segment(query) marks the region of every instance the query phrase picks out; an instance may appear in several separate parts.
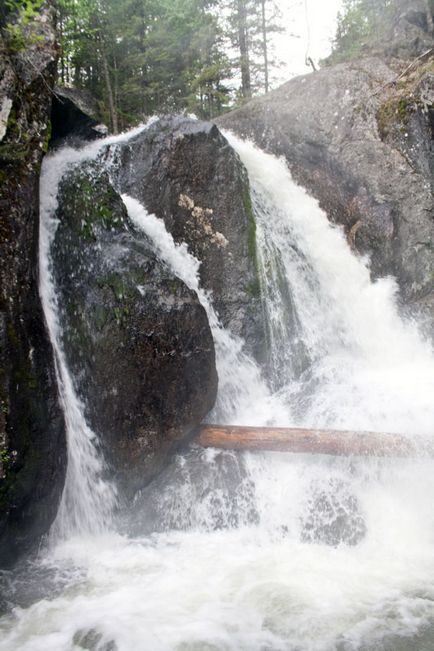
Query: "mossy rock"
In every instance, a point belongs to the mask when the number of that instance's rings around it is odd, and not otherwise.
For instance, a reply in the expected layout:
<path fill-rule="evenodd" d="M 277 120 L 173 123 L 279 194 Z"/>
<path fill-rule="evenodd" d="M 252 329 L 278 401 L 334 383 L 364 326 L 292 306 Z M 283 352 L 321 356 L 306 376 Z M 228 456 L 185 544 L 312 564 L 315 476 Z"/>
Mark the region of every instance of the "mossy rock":
<path fill-rule="evenodd" d="M 390 131 L 397 127 L 403 127 L 407 125 L 410 117 L 417 109 L 417 104 L 413 98 L 401 96 L 393 96 L 381 105 L 377 112 L 377 122 L 380 133 L 383 137 L 387 136 Z"/>
<path fill-rule="evenodd" d="M 60 194 L 64 203 L 69 202 L 69 228 L 87 241 L 96 241 L 98 229 L 121 231 L 125 228 L 128 220 L 125 208 L 119 201 L 117 196 L 109 181 L 107 173 L 99 171 L 95 165 L 88 164 L 74 171 L 60 186 Z"/>
<path fill-rule="evenodd" d="M 53 246 L 54 273 L 58 290 L 64 349 L 90 424 L 99 437 L 107 459 L 124 493 L 130 496 L 154 476 L 171 450 L 195 428 L 214 404 L 217 387 L 214 346 L 206 314 L 196 295 L 156 257 L 146 237 L 135 229 L 128 217 L 124 204 L 109 182 L 108 176 L 95 164 L 84 165 L 68 174 L 60 185 L 57 215 L 59 222 Z"/>

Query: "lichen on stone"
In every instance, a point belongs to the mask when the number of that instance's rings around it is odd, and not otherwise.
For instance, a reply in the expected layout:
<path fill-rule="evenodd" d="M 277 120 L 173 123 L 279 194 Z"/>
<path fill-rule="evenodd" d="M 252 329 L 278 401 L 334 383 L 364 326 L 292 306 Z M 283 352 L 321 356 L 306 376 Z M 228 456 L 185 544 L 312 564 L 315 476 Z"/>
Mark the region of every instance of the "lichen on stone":
<path fill-rule="evenodd" d="M 190 212 L 195 221 L 199 226 L 205 235 L 208 236 L 211 242 L 220 248 L 225 248 L 229 243 L 226 237 L 221 233 L 213 229 L 211 222 L 209 218 L 214 213 L 213 209 L 197 206 L 192 198 L 185 194 L 180 194 L 178 202 L 179 207 L 184 208 Z"/>

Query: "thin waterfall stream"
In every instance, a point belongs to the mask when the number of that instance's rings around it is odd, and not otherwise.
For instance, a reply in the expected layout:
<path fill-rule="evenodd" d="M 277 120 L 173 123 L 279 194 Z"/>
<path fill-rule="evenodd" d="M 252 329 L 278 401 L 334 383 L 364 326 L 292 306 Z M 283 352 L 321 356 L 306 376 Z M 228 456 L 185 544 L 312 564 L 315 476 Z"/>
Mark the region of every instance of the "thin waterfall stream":
<path fill-rule="evenodd" d="M 428 651 L 434 649 L 434 460 L 367 459 L 258 453 L 237 454 L 190 447 L 176 455 L 159 477 L 137 495 L 129 511 L 120 515 L 115 514 L 116 490 L 107 479 L 94 433 L 89 429 L 64 355 L 50 255 L 58 186 L 66 169 L 103 154 L 110 174 L 117 144 L 138 131 L 106 139 L 79 150 L 64 148 L 46 158 L 42 179 L 41 266 L 41 294 L 55 354 L 60 393 L 68 428 L 68 474 L 64 495 L 48 549 L 9 582 L 10 602 L 19 604 L 0 619 L 0 651 L 326 651 Z M 331 225 L 315 200 L 294 183 L 285 163 L 228 133 L 224 134 L 248 170 L 255 216 L 262 303 L 267 325 L 268 357 L 263 369 L 246 353 L 241 340 L 221 326 L 210 295 L 199 286 L 199 263 L 182 244 L 176 244 L 162 222 L 131 196 L 122 196 L 132 222 L 152 243 L 156 254 L 195 292 L 206 310 L 215 342 L 220 391 L 212 417 L 219 423 L 319 427 L 392 432 L 431 437 L 434 418 L 434 351 L 415 325 L 399 316 L 394 279 L 384 278 L 372 283 L 367 261 L 354 256 L 341 230 Z M 27 602 L 19 597 L 26 585 L 36 596 Z"/>

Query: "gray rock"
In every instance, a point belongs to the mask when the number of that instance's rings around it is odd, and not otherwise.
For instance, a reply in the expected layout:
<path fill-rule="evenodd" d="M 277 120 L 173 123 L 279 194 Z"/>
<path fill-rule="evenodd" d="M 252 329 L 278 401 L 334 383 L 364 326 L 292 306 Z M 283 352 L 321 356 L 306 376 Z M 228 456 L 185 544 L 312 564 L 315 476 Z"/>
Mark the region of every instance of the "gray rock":
<path fill-rule="evenodd" d="M 23 31 L 25 46 L 17 51 L 0 36 L 0 109 L 1 113 L 0 164 L 0 566 L 14 561 L 19 554 L 37 544 L 54 519 L 64 480 L 66 457 L 63 416 L 59 407 L 51 344 L 47 338 L 37 285 L 37 261 L 39 205 L 39 169 L 49 138 L 49 121 L 51 94 L 56 67 L 57 49 L 54 25 L 54 10 L 48 2 L 40 14 Z"/>
<path fill-rule="evenodd" d="M 117 651 L 118 648 L 116 644 L 113 640 L 108 641 L 104 641 L 104 637 L 103 634 L 94 629 L 80 629 L 74 634 L 72 642 L 77 648 L 89 651 Z"/>
<path fill-rule="evenodd" d="M 363 41 L 359 44 L 360 50 L 358 57 L 379 57 L 399 65 L 399 60 L 414 59 L 433 47 L 433 35 L 430 31 L 428 23 L 427 6 L 427 0 L 393 0 L 387 9 L 383 7 L 383 16 L 376 29 L 365 35 Z M 322 63 L 328 65 L 345 60 L 354 56 L 338 48 L 327 58 Z M 434 17 L 434 8 L 431 9 Z M 356 46 L 355 51 L 359 50 Z"/>
<path fill-rule="evenodd" d="M 111 186 L 106 175 L 96 165 L 86 165 L 63 179 L 60 188 L 57 216 L 60 221 L 53 246 L 53 258 L 60 305 L 66 355 L 85 405 L 87 418 L 100 440 L 116 479 L 128 497 L 144 486 L 161 468 L 170 451 L 194 429 L 214 405 L 217 390 L 214 345 L 206 314 L 195 293 L 188 289 L 153 253 L 144 235 L 134 231 L 121 200 Z"/>
<path fill-rule="evenodd" d="M 257 356 L 261 356 L 264 339 L 256 261 L 255 223 L 250 201 L 249 185 L 246 171 L 239 158 L 216 127 L 210 123 L 182 117 L 160 119 L 150 128 L 129 141 L 121 150 L 117 183 L 122 191 L 141 201 L 148 210 L 164 220 L 166 227 L 177 242 L 186 242 L 191 253 L 201 261 L 200 273 L 201 283 L 204 288 L 212 291 L 214 305 L 224 326 L 245 338 Z"/>
<path fill-rule="evenodd" d="M 378 45 L 378 50 L 383 50 L 385 55 L 390 57 L 407 58 L 411 58 L 419 56 L 429 49 L 433 47 L 433 34 L 429 33 L 427 18 L 427 4 L 425 0 L 399 0 L 398 5 L 398 9 L 395 16 L 387 30 L 383 43 Z"/>
<path fill-rule="evenodd" d="M 52 136 L 50 146 L 58 146 L 67 140 L 69 144 L 78 144 L 82 141 L 94 140 L 108 134 L 108 129 L 102 122 L 99 115 L 99 108 L 97 102 L 89 92 L 79 89 L 56 86 L 53 100 L 51 117 L 52 123 Z"/>

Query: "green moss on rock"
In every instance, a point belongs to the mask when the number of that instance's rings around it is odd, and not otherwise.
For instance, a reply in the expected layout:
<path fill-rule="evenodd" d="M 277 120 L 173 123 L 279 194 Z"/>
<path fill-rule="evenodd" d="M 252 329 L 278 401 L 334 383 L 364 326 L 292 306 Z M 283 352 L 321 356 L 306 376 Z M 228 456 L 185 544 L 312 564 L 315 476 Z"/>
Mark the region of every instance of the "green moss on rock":
<path fill-rule="evenodd" d="M 78 171 L 69 177 L 61 186 L 61 193 L 64 197 L 65 201 L 69 203 L 71 216 L 70 226 L 89 243 L 96 240 L 95 229 L 100 228 L 110 231 L 123 229 L 126 218 L 126 211 L 120 208 L 116 193 L 108 181 L 107 175 L 103 174 L 97 177 L 94 169 L 90 165 L 87 169 Z"/>
<path fill-rule="evenodd" d="M 405 126 L 408 122 L 410 115 L 415 111 L 417 107 L 413 98 L 403 96 L 395 95 L 381 105 L 377 112 L 377 123 L 381 135 L 385 135 L 395 126 Z"/>
<path fill-rule="evenodd" d="M 250 257 L 256 266 L 257 249 L 256 244 L 256 222 L 255 218 L 250 194 L 250 190 L 248 181 L 246 181 L 244 190 L 243 195 L 243 203 L 244 207 L 248 220 L 248 252 Z"/>
<path fill-rule="evenodd" d="M 248 179 L 245 183 L 243 195 L 243 205 L 248 221 L 247 237 L 248 251 L 249 256 L 253 264 L 254 275 L 254 279 L 247 285 L 246 290 L 251 297 L 256 298 L 260 297 L 260 288 L 259 273 L 257 257 L 256 224 L 254 212 L 250 194 L 250 189 Z"/>

